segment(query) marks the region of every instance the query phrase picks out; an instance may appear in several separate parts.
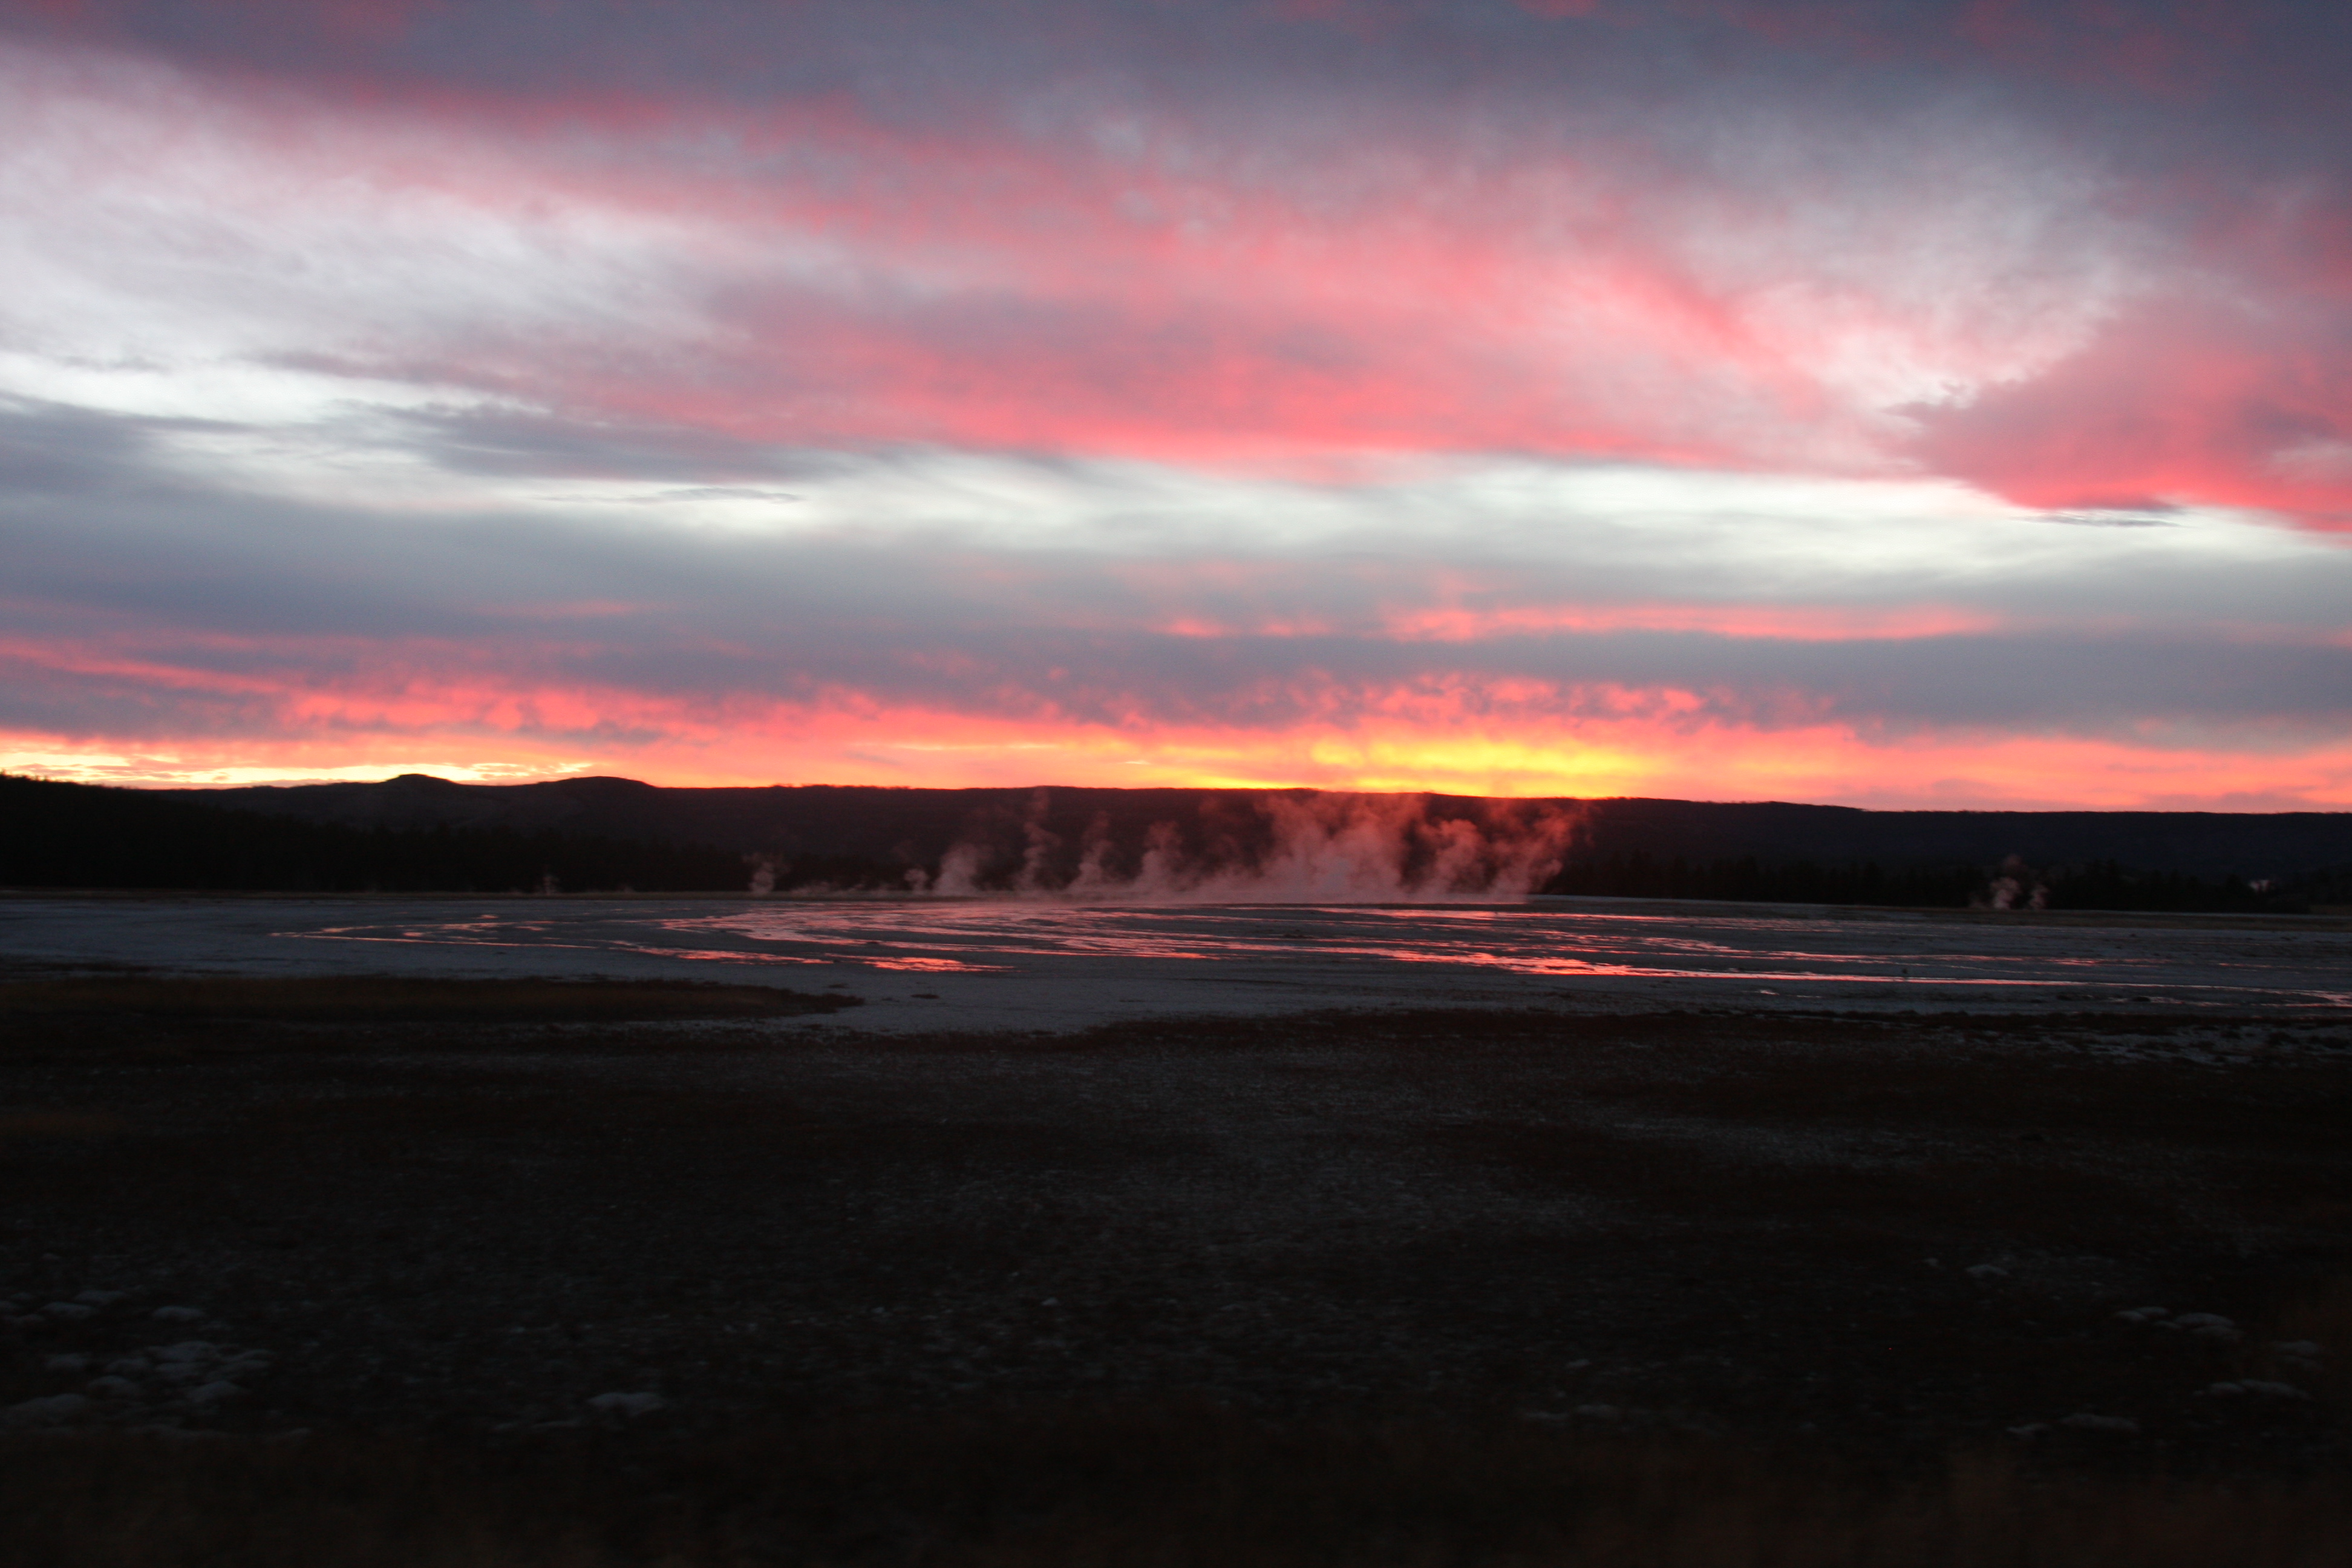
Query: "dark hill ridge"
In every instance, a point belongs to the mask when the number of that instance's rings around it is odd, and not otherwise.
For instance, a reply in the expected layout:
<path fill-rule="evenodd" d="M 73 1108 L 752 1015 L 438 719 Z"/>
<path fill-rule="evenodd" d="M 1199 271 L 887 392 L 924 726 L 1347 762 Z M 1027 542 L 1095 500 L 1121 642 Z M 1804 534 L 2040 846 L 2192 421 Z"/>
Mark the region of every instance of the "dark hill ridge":
<path fill-rule="evenodd" d="M 576 833 L 776 854 L 850 856 L 908 865 L 935 865 L 957 843 L 978 843 L 1018 862 L 1034 824 L 1072 858 L 1091 831 L 1130 851 L 1159 824 L 1176 824 L 1192 840 L 1225 834 L 1247 842 L 1264 801 L 1384 804 L 1399 799 L 1307 791 L 1049 788 L 940 789 L 817 785 L 669 789 L 618 778 L 587 778 L 511 785 L 461 784 L 417 774 L 383 782 L 174 793 L 249 811 L 361 827 L 452 826 Z M 1422 796 L 1431 818 L 1488 821 L 1499 814 L 1528 821 L 1548 810 L 1575 815 L 1570 863 L 1644 856 L 1662 861 L 1871 862 L 1885 867 L 1995 867 L 2012 855 L 2038 867 L 2116 862 L 2138 871 L 2213 879 L 2277 879 L 2352 864 L 2352 813 L 2294 813 L 1887 811 L 1780 803 L 1728 804 L 1639 798 L 1495 802 L 1463 796 Z"/>
<path fill-rule="evenodd" d="M 837 786 L 669 790 L 618 778 L 471 786 L 414 774 L 377 784 L 152 792 L 0 775 L 0 887 L 415 892 L 1068 891 L 1086 896 L 1356 902 L 1552 893 L 1838 904 L 2301 912 L 2352 904 L 2352 814 L 1868 812 L 1845 807 L 1622 799 L 1591 802 L 1286 791 L 1045 788 L 941 790 Z"/>

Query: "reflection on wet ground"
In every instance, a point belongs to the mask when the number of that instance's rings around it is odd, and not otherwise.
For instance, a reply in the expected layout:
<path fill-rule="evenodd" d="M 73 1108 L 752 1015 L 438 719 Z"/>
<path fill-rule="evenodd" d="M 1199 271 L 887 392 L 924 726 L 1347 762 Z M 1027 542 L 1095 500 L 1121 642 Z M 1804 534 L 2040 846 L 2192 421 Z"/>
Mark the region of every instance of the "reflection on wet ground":
<path fill-rule="evenodd" d="M 0 957 L 46 963 L 107 962 L 264 973 L 687 973 L 834 985 L 876 1003 L 855 1016 L 860 1028 L 1064 1027 L 1150 1014 L 1249 1012 L 1357 1005 L 1537 1005 L 1648 1010 L 1664 1007 L 2075 1009 L 2083 1006 L 2265 1010 L 2352 1006 L 2352 922 L 2180 921 L 2145 917 L 1989 920 L 1917 912 L 1543 900 L 1496 906 L 1141 906 L 938 900 L 729 903 L 654 900 L 25 900 L 0 904 Z M 900 987 L 910 978 L 934 989 L 910 997 Z"/>

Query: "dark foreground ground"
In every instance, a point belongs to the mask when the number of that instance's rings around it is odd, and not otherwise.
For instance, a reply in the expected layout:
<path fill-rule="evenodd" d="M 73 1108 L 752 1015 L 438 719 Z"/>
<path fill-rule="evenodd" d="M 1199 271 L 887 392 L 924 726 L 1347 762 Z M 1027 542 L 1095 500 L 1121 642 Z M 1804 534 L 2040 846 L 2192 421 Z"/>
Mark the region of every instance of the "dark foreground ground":
<path fill-rule="evenodd" d="M 1071 1037 L 904 1038 L 782 1037 L 761 1016 L 824 1004 L 671 988 L 288 986 L 205 992 L 124 979 L 0 984 L 0 1561 L 64 1564 L 1148 1563 L 2352 1563 L 2352 1019 L 1605 1017 L 1483 1012 L 1126 1025 Z"/>

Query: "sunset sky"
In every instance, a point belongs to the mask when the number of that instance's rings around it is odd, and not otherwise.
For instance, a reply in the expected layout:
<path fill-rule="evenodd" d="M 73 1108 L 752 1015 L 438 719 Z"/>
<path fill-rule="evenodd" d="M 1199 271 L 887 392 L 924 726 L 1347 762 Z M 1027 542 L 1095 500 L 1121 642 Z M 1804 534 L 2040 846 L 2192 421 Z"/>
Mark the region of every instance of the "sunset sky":
<path fill-rule="evenodd" d="M 1985 807 L 2352 809 L 2352 5 L 1797 0 L 0 0 L 0 769 L 106 782 L 205 784 L 428 773 L 485 781 L 615 773 L 664 784 L 1256 784 Z"/>

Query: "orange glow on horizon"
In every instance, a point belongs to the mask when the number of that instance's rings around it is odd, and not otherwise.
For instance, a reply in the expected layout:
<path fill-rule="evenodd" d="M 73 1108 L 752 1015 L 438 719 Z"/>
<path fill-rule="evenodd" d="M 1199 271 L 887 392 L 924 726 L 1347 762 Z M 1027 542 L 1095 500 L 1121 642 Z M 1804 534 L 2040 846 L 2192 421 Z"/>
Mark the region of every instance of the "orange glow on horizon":
<path fill-rule="evenodd" d="M 1937 733 L 1876 739 L 1832 723 L 1769 730 L 1651 713 L 1561 727 L 1498 724 L 1433 726 L 1391 718 L 1281 731 L 1166 727 L 1146 731 L 1025 724 L 950 713 L 836 708 L 767 713 L 759 722 L 678 724 L 668 738 L 626 750 L 478 727 L 423 731 L 353 727 L 334 737 L 278 742 L 150 741 L 22 734 L 0 736 L 0 770 L 136 785 L 181 786 L 384 777 L 409 771 L 488 783 L 614 773 L 669 786 L 755 786 L 788 783 L 915 786 L 1276 787 L 1528 797 L 1651 796 L 1706 800 L 1784 800 L 1893 808 L 2338 810 L 2352 808 L 2352 743 L 2232 749 L 2110 739 Z"/>

